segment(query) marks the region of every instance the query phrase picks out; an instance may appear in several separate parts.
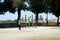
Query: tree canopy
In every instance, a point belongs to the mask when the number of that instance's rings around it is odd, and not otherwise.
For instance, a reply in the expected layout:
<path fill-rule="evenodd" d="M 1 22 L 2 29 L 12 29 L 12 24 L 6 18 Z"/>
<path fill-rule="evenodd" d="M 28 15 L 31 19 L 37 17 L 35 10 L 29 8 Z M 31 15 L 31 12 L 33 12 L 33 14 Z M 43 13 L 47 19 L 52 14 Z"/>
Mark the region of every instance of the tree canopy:
<path fill-rule="evenodd" d="M 39 13 L 43 12 L 43 8 L 44 8 L 43 4 L 43 0 L 30 0 L 30 7 L 32 8 L 30 8 L 32 12 L 36 12 Z"/>
<path fill-rule="evenodd" d="M 60 16 L 60 0 L 53 0 L 51 5 L 51 9 L 52 13 L 57 17 Z"/>
<path fill-rule="evenodd" d="M 52 0 L 51 7 L 51 9 L 50 9 L 55 16 L 58 17 L 57 21 L 57 25 L 59 25 L 59 21 L 60 11 L 60 0 Z"/>
<path fill-rule="evenodd" d="M 25 0 L 13 0 L 13 7 L 20 7 L 22 4 L 23 6 L 23 4 Z"/>
<path fill-rule="evenodd" d="M 4 0 L 4 3 L 1 3 L 0 1 L 0 14 L 4 14 L 3 13 L 8 11 L 14 13 L 16 8 L 18 8 L 18 7 L 22 9 L 23 8 L 23 4 L 25 0 Z"/>

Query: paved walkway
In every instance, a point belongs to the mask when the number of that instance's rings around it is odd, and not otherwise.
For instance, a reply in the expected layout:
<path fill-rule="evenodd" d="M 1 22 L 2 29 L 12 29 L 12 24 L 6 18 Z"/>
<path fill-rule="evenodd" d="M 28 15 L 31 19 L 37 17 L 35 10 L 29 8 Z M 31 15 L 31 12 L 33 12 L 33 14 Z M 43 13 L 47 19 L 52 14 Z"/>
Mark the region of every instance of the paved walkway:
<path fill-rule="evenodd" d="M 37 28 L 33 27 L 27 27 L 25 28 L 20 28 L 23 30 L 18 30 L 18 28 L 3 28 L 1 29 L 0 27 L 0 40 L 26 40 L 32 37 L 59 37 L 60 39 L 60 29 L 56 29 L 56 27 L 35 27 Z"/>

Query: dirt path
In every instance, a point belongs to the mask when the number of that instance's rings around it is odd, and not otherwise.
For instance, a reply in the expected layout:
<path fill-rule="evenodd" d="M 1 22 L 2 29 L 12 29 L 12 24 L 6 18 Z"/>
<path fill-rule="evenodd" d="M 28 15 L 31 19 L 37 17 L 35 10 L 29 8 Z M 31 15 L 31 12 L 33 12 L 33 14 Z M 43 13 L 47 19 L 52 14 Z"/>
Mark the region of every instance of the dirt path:
<path fill-rule="evenodd" d="M 56 29 L 56 27 L 35 27 L 37 28 L 33 27 L 27 28 L 29 27 L 25 28 L 22 28 L 22 30 L 18 30 L 18 28 L 10 28 L 0 29 L 0 40 L 25 40 L 31 37 L 59 37 L 60 39 L 60 29 Z"/>

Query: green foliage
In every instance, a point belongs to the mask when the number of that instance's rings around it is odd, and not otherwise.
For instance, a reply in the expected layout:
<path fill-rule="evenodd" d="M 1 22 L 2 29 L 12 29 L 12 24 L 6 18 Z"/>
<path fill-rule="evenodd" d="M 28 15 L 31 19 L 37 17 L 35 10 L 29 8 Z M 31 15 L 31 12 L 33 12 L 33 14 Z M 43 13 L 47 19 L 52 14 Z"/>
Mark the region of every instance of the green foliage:
<path fill-rule="evenodd" d="M 51 10 L 56 17 L 58 17 L 60 14 L 60 10 L 59 12 L 60 8 L 60 0 L 53 0 L 51 4 Z"/>
<path fill-rule="evenodd" d="M 43 12 L 43 6 L 44 8 L 43 4 L 43 0 L 30 0 L 30 5 L 31 3 L 30 7 L 31 11 L 35 13 L 36 11 L 36 13 L 40 13 Z"/>
<path fill-rule="evenodd" d="M 4 0 L 4 3 L 0 3 L 0 14 L 4 14 L 3 13 L 8 11 L 12 13 L 14 13 L 16 8 L 18 8 L 18 7 L 22 9 L 26 7 L 23 6 L 23 2 L 24 4 L 25 0 Z"/>
<path fill-rule="evenodd" d="M 19 6 L 24 5 L 22 4 L 26 1 L 24 0 L 13 0 L 13 7 L 21 7 Z"/>

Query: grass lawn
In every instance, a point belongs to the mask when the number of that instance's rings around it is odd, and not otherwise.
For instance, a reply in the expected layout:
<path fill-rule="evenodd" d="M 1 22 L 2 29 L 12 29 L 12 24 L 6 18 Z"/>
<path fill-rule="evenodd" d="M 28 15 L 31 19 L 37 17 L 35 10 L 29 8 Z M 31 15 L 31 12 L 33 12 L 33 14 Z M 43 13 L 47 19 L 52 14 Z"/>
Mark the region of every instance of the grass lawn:
<path fill-rule="evenodd" d="M 44 37 L 33 37 L 27 40 L 60 40 L 60 38 L 56 37 L 50 37 L 44 38 L 46 37 L 42 38 Z"/>
<path fill-rule="evenodd" d="M 60 40 L 60 38 L 58 37 L 27 37 L 29 38 L 18 39 L 21 40 Z"/>

